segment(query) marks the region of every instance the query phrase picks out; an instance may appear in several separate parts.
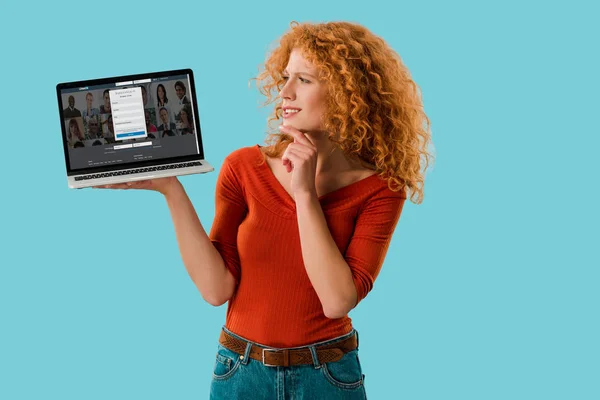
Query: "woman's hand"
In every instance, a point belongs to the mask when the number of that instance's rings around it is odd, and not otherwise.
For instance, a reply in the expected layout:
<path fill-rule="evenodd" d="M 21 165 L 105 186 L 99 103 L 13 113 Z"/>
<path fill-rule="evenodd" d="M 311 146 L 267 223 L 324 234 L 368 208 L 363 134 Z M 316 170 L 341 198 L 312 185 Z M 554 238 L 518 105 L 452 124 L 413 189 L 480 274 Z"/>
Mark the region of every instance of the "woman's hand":
<path fill-rule="evenodd" d="M 292 127 L 283 125 L 278 128 L 285 133 L 287 133 L 294 137 L 294 143 L 290 143 L 284 152 L 282 158 L 282 162 L 288 173 L 292 172 L 291 188 L 294 195 L 301 194 L 316 194 L 316 189 L 315 180 L 317 161 L 317 148 L 309 139 L 305 134 Z"/>
<path fill-rule="evenodd" d="M 175 177 L 168 177 L 164 178 L 159 178 L 147 180 L 134 181 L 125 183 L 105 185 L 97 186 L 93 188 L 110 189 L 138 189 L 153 190 L 159 192 L 166 196 L 174 188 L 180 184 L 179 180 Z"/>

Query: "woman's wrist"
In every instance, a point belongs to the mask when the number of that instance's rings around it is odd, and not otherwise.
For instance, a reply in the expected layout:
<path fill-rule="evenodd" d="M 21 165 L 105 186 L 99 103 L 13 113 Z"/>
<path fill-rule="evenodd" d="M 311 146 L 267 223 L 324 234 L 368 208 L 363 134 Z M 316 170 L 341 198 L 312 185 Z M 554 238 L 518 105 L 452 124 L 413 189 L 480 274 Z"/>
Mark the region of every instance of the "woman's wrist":
<path fill-rule="evenodd" d="M 167 199 L 176 196 L 178 192 L 182 191 L 183 187 L 180 182 L 176 177 L 175 179 L 159 191 L 167 198 Z"/>

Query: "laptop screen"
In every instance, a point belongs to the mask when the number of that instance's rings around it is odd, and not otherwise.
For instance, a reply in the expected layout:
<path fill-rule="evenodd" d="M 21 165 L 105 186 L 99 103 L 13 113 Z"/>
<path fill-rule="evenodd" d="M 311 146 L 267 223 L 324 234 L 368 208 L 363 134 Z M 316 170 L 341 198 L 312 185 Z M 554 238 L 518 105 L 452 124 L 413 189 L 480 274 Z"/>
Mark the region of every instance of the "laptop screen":
<path fill-rule="evenodd" d="M 202 150 L 200 128 L 194 96 L 193 78 L 182 70 L 168 76 L 155 76 L 160 74 L 150 74 L 146 77 L 137 74 L 133 80 L 114 81 L 103 79 L 94 84 L 81 87 L 58 87 L 61 121 L 65 138 L 68 167 L 70 171 L 79 171 L 92 168 L 113 169 L 124 164 L 146 165 L 154 161 L 201 154 Z"/>

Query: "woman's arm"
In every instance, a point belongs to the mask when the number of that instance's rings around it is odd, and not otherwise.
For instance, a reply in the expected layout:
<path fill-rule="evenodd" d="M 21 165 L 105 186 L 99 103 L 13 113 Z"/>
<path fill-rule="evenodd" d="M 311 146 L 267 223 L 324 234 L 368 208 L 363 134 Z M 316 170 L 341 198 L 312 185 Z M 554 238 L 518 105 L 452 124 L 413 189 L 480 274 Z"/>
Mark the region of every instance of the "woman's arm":
<path fill-rule="evenodd" d="M 178 244 L 182 259 L 188 273 L 204 299 L 213 306 L 220 306 L 231 298 L 235 289 L 235 279 L 224 263 L 223 259 L 211 241 L 203 227 L 192 204 L 181 183 L 177 181 L 164 193 L 172 218 Z"/>
<path fill-rule="evenodd" d="M 353 235 L 343 256 L 333 239 L 316 194 L 310 193 L 295 196 L 302 255 L 308 276 L 321 302 L 324 313 L 328 318 L 339 318 L 348 314 L 370 291 L 383 263 L 390 242 L 401 213 L 405 199 L 404 192 L 388 194 L 383 190 L 367 202 L 359 213 Z"/>
<path fill-rule="evenodd" d="M 304 195 L 297 195 L 295 199 L 302 255 L 306 271 L 310 281 L 321 302 L 324 314 L 328 318 L 339 318 L 347 314 L 350 309 L 356 304 L 357 292 L 353 280 L 352 272 L 333 239 L 328 227 L 320 204 L 316 194 L 308 194 Z"/>

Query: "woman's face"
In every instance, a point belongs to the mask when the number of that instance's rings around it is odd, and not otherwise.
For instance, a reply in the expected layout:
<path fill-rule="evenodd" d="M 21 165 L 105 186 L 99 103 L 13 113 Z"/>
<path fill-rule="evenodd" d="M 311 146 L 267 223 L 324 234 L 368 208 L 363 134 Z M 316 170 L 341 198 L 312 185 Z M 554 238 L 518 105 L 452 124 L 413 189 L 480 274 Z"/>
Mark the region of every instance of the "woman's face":
<path fill-rule="evenodd" d="M 326 110 L 326 97 L 327 89 L 326 84 L 318 79 L 318 70 L 304 58 L 299 50 L 295 49 L 290 53 L 290 58 L 283 74 L 286 79 L 285 85 L 280 92 L 284 111 L 283 116 L 283 124 L 292 126 L 303 131 L 317 131 L 321 129 L 321 117 Z M 287 111 L 288 107 L 293 110 Z"/>
<path fill-rule="evenodd" d="M 71 134 L 78 138 L 81 138 L 82 136 L 82 135 L 77 124 L 75 123 L 74 123 L 70 125 L 70 130 Z"/>
<path fill-rule="evenodd" d="M 105 93 L 103 97 L 104 101 L 104 105 L 106 109 L 110 109 L 110 98 L 109 93 Z"/>
<path fill-rule="evenodd" d="M 164 90 L 162 86 L 159 86 L 158 89 L 158 96 L 160 100 L 163 100 L 164 98 Z"/>
<path fill-rule="evenodd" d="M 185 110 L 181 110 L 181 113 L 180 113 L 182 121 L 187 124 L 189 120 L 188 119 L 187 112 L 186 114 Z"/>

